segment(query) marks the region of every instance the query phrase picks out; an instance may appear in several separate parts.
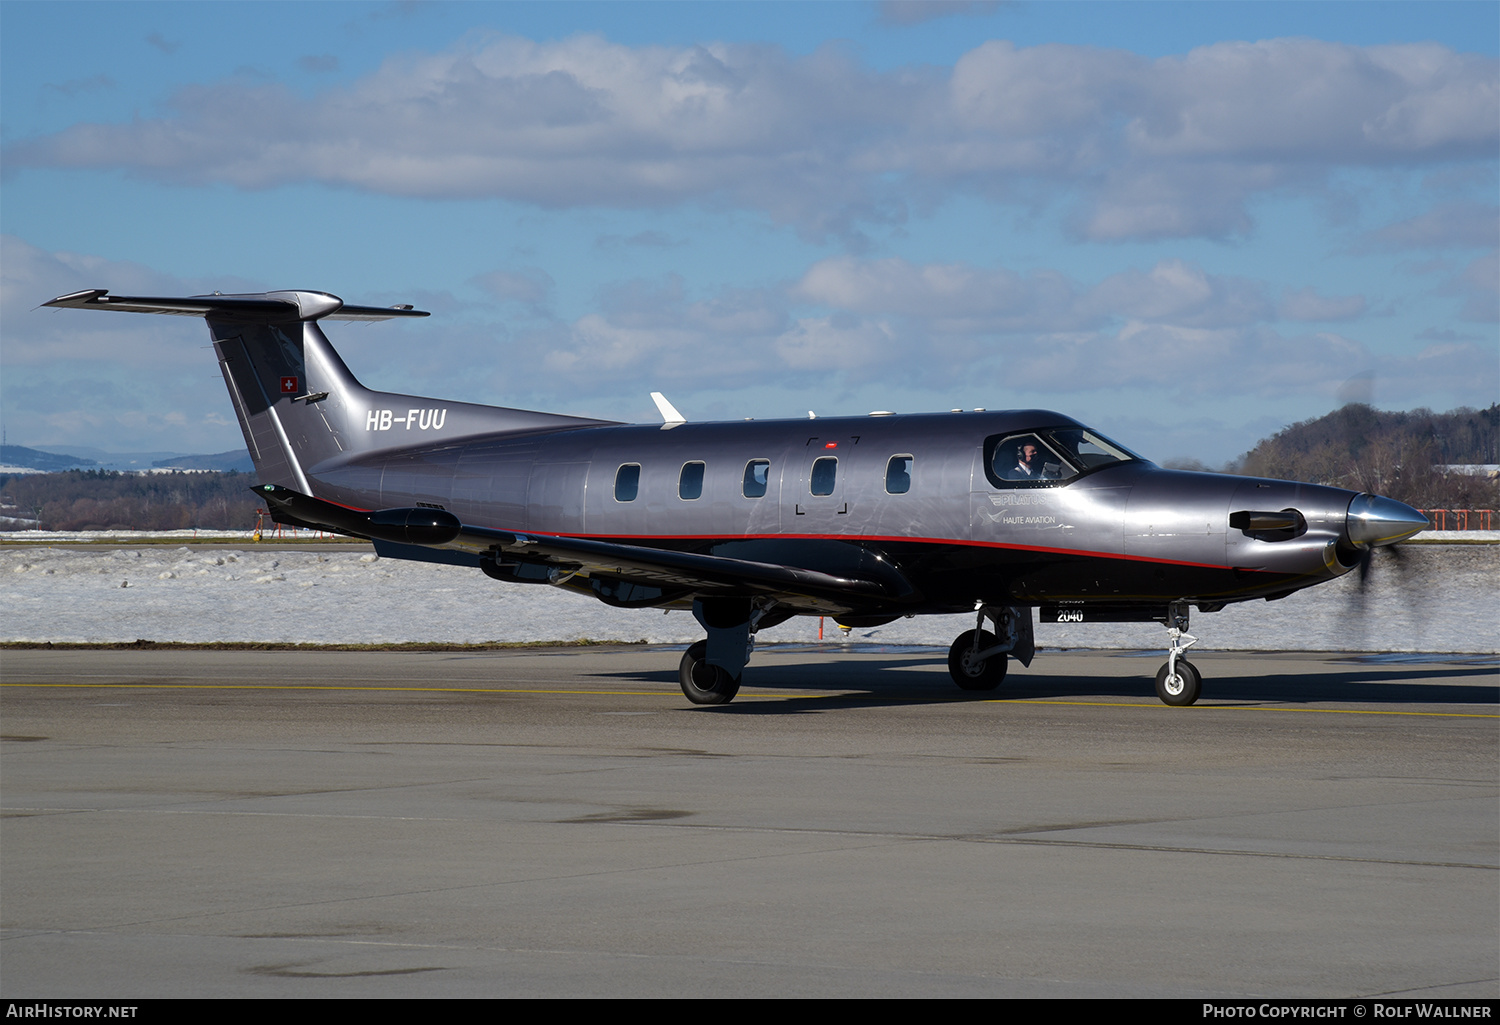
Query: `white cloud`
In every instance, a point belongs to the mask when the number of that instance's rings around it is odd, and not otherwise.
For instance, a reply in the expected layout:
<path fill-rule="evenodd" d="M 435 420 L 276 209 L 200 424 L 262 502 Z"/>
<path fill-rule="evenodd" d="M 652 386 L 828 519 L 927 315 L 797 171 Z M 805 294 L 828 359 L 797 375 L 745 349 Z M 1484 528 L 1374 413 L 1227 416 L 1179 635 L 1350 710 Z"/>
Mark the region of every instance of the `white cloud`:
<path fill-rule="evenodd" d="M 1312 286 L 1296 290 L 1288 289 L 1284 292 L 1278 312 L 1282 319 L 1298 321 L 1337 321 L 1357 318 L 1365 312 L 1367 304 L 1363 296 L 1358 295 L 1335 297 L 1320 296 Z"/>
<path fill-rule="evenodd" d="M 498 270 L 479 275 L 474 280 L 482 289 L 501 299 L 514 301 L 530 307 L 537 312 L 542 312 L 555 287 L 555 280 L 546 271 L 533 267 L 527 267 L 514 270 Z"/>
<path fill-rule="evenodd" d="M 1500 244 L 1500 208 L 1492 204 L 1465 202 L 1450 202 L 1433 208 L 1423 213 L 1383 227 L 1367 234 L 1363 248 L 1381 250 L 1472 248 L 1488 248 Z"/>
<path fill-rule="evenodd" d="M 1364 300 L 1289 289 L 1274 303 L 1265 283 L 1210 272 L 1176 259 L 1081 284 L 1053 270 L 1018 274 L 1008 269 L 842 257 L 813 263 L 800 279 L 778 288 L 725 289 L 700 297 L 678 276 L 618 282 L 601 292 L 592 311 L 566 322 L 539 308 L 528 329 L 506 329 L 504 306 L 434 296 L 462 316 L 374 328 L 340 324 L 331 334 L 355 372 L 371 387 L 456 399 L 598 414 L 658 388 L 703 410 L 723 407 L 726 396 L 770 388 L 832 403 L 853 393 L 887 408 L 906 408 L 901 396 L 999 395 L 1068 408 L 1071 395 L 1108 395 L 1122 405 L 1229 404 L 1248 398 L 1281 404 L 1298 395 L 1331 402 L 1340 383 L 1365 370 L 1379 378 L 1383 401 L 1482 405 L 1494 400 L 1498 364 L 1493 342 L 1443 337 L 1414 355 L 1382 355 L 1349 333 L 1285 331 L 1276 320 L 1355 317 Z M 117 294 L 183 294 L 213 290 L 259 290 L 251 283 L 183 280 L 140 265 L 38 249 L 17 238 L 3 239 L 4 392 L 9 428 L 22 443 L 98 443 L 101 436 L 179 450 L 171 417 L 183 418 L 205 451 L 232 448 L 237 436 L 201 323 L 193 319 L 33 309 L 40 301 L 84 287 L 109 287 Z M 530 302 L 545 298 L 549 280 L 520 268 L 477 281 L 493 295 Z M 1495 257 L 1473 263 L 1463 275 L 1474 301 L 1495 303 Z"/>
<path fill-rule="evenodd" d="M 1457 285 L 1466 294 L 1463 314 L 1466 320 L 1491 322 L 1500 321 L 1500 251 L 1492 251 L 1471 263 L 1458 278 Z"/>
<path fill-rule="evenodd" d="M 963 189 L 1003 198 L 1043 194 L 1075 203 L 1077 231 L 1098 239 L 1235 234 L 1248 229 L 1247 199 L 1292 184 L 1319 186 L 1333 168 L 1492 159 L 1500 136 L 1497 61 L 1427 44 L 1359 48 L 1305 38 L 1221 43 L 1154 60 L 1123 51 L 1073 46 L 983 42 L 948 70 L 908 67 L 877 73 L 832 46 L 801 57 L 770 46 L 629 47 L 589 35 L 548 43 L 491 35 L 444 52 L 395 58 L 359 81 L 306 98 L 287 88 L 234 79 L 183 89 L 166 115 L 118 124 L 83 124 L 6 147 L 6 167 L 114 167 L 163 181 L 259 189 L 308 180 L 396 195 L 459 198 L 500 197 L 552 207 L 601 206 L 645 208 L 714 200 L 760 210 L 811 235 L 841 235 L 857 243 L 861 224 L 901 223 L 909 202 Z"/>
<path fill-rule="evenodd" d="M 1168 321 L 1183 326 L 1218 326 L 1268 320 L 1273 311 L 1262 284 L 1246 279 L 1208 274 L 1199 267 L 1177 260 L 1163 260 L 1146 272 L 1131 270 L 1112 275 L 1087 289 L 1056 271 L 1036 271 L 1024 277 L 1008 269 L 980 269 L 964 264 L 932 264 L 919 266 L 900 259 L 866 260 L 839 256 L 811 266 L 792 292 L 797 298 L 865 315 L 891 315 L 923 319 L 927 330 L 945 333 L 1066 331 L 1100 326 L 1112 320 Z"/>
<path fill-rule="evenodd" d="M 1249 324 L 1268 319 L 1271 312 L 1262 283 L 1242 278 L 1209 274 L 1201 268 L 1179 260 L 1163 260 L 1146 273 L 1132 270 L 1113 275 L 1103 280 L 1085 297 L 1087 306 L 1101 316 L 1126 317 L 1149 322 L 1167 322 L 1183 327 L 1214 327 Z"/>

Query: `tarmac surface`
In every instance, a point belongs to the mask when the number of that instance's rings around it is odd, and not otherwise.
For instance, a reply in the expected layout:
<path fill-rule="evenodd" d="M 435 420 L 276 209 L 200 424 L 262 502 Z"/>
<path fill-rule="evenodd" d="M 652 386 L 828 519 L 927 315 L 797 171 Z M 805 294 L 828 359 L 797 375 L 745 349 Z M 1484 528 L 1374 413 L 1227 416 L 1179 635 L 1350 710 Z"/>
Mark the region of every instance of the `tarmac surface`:
<path fill-rule="evenodd" d="M 676 649 L 608 647 L 442 652 L 7 650 L 0 652 L 0 992 L 5 998 L 558 996 L 1493 997 L 1500 996 L 1500 695 L 1495 657 L 1194 653 L 1206 694 L 1195 708 L 1166 708 L 1151 693 L 1160 653 L 1043 653 L 989 696 L 963 696 L 936 649 L 838 649 L 759 649 L 733 705 L 691 707 L 676 688 Z"/>

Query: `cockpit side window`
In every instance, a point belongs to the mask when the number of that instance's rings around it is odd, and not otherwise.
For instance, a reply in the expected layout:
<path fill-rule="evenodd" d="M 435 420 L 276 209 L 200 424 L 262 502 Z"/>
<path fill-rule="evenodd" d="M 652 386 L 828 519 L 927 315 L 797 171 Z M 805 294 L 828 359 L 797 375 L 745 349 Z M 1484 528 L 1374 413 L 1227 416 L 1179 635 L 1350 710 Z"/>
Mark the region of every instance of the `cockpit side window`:
<path fill-rule="evenodd" d="M 1138 456 L 1085 428 L 1039 429 L 986 438 L 984 450 L 985 470 L 991 484 L 1002 488 L 1060 486 L 1081 475 L 1111 464 L 1140 460 Z"/>
<path fill-rule="evenodd" d="M 1053 429 L 1046 433 L 1068 458 L 1085 471 L 1113 463 L 1141 459 L 1136 454 L 1085 428 Z"/>
<path fill-rule="evenodd" d="M 1044 440 L 1039 432 L 1029 432 L 992 439 L 993 448 L 987 442 L 987 468 L 991 477 L 1004 485 L 1029 483 L 1058 482 L 1075 476 L 1078 472 L 1055 449 Z"/>

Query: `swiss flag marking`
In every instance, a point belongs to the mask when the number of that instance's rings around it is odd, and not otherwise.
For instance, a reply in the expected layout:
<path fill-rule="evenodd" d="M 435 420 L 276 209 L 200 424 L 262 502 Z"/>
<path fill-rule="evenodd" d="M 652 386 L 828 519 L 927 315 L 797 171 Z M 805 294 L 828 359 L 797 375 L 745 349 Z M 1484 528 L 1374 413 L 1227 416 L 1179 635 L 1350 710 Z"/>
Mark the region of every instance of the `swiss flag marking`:
<path fill-rule="evenodd" d="M 280 378 L 280 391 L 284 394 L 297 394 L 299 378 L 296 376 L 284 376 Z"/>

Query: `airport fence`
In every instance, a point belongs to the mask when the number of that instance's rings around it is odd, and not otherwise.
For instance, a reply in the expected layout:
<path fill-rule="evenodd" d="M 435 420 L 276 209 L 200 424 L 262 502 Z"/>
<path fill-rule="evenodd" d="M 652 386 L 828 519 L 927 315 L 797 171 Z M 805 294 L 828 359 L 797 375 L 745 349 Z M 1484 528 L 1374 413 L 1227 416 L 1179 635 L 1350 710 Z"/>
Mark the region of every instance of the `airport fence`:
<path fill-rule="evenodd" d="M 267 509 L 258 509 L 256 515 L 256 522 L 252 537 L 255 542 L 268 538 L 283 540 L 347 540 L 347 536 L 312 528 L 305 528 L 273 522 Z"/>
<path fill-rule="evenodd" d="M 1495 524 L 1500 523 L 1500 510 L 1486 509 L 1424 509 L 1418 511 L 1427 517 L 1431 525 L 1431 529 L 1463 531 L 1472 530 L 1482 530 L 1486 531 L 1496 529 Z"/>

